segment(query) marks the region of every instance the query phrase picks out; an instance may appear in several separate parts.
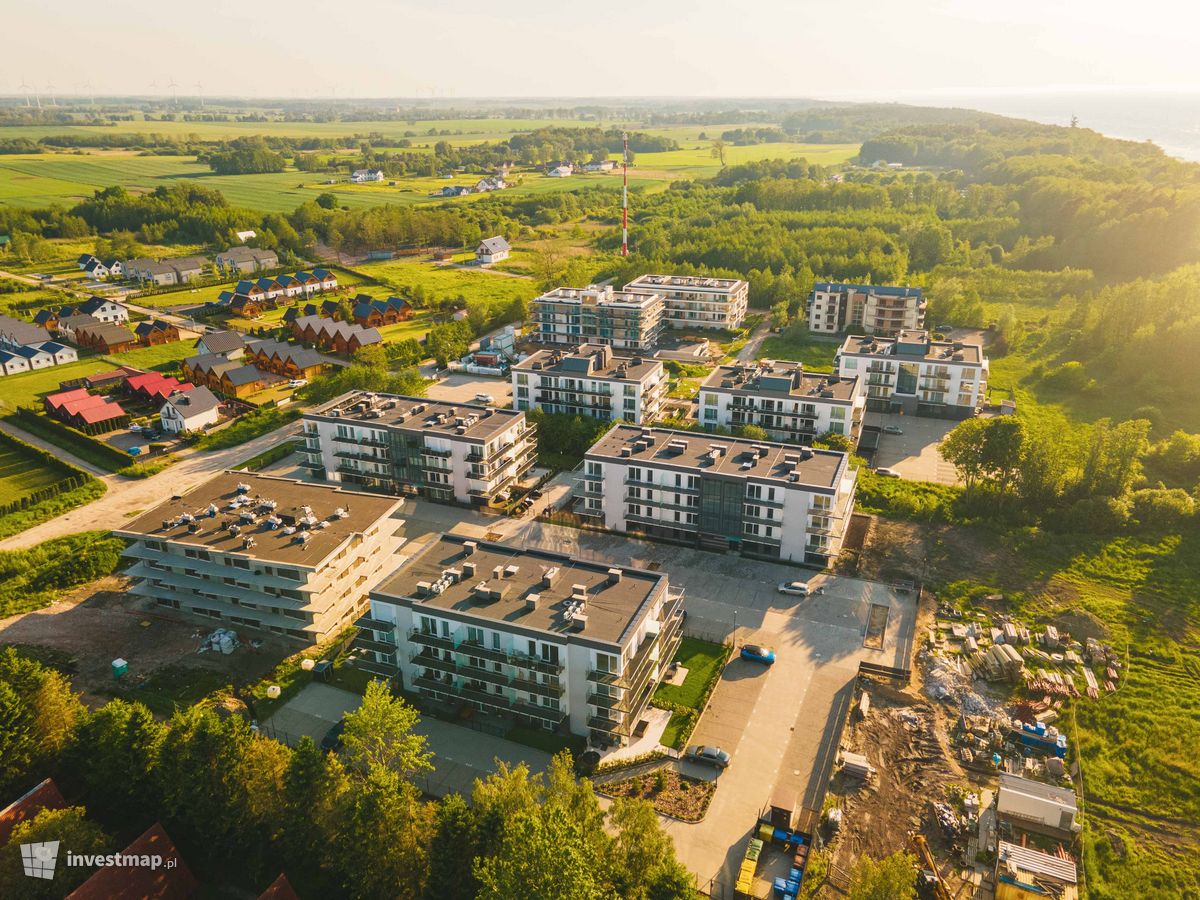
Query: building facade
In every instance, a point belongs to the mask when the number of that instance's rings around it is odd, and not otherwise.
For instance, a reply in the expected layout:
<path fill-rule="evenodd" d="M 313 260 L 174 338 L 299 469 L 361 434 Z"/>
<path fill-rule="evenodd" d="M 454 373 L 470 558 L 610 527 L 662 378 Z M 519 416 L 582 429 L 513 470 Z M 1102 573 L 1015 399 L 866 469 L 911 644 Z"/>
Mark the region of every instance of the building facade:
<path fill-rule="evenodd" d="M 894 338 L 851 336 L 846 338 L 835 359 L 835 371 L 843 378 L 859 376 L 860 390 L 864 391 L 867 411 L 892 412 L 962 419 L 973 417 L 987 398 L 988 361 L 980 345 L 971 343 L 932 341 L 926 331 L 904 331 Z"/>
<path fill-rule="evenodd" d="M 808 298 L 808 321 L 810 331 L 829 334 L 847 331 L 871 335 L 892 336 L 904 330 L 922 329 L 925 325 L 926 300 L 921 288 L 817 282 Z"/>
<path fill-rule="evenodd" d="M 660 294 L 616 291 L 610 286 L 591 286 L 585 289 L 557 288 L 530 302 L 530 318 L 533 328 L 530 337 L 542 343 L 575 347 L 582 343 L 603 344 L 618 350 L 650 351 L 655 346 L 662 328 L 664 301 Z"/>
<path fill-rule="evenodd" d="M 393 517 L 403 500 L 247 472 L 226 472 L 147 512 L 113 533 L 132 541 L 125 554 L 132 564 L 126 573 L 136 581 L 131 591 L 153 599 L 158 605 L 216 621 L 234 629 L 253 628 L 312 643 L 331 638 L 361 614 L 368 592 L 395 564 L 395 554 L 404 540 L 396 534 L 401 522 Z"/>
<path fill-rule="evenodd" d="M 688 543 L 712 550 L 736 550 L 750 556 L 825 566 L 837 557 L 853 508 L 857 474 L 845 453 L 773 443 L 724 438 L 666 429 L 615 426 L 585 454 L 576 489 L 576 512 L 601 521 L 608 530 Z"/>
<path fill-rule="evenodd" d="M 435 500 L 471 505 L 488 505 L 517 484 L 535 463 L 537 450 L 535 430 L 521 411 L 429 401 L 417 398 L 353 391 L 305 413 L 303 420 L 305 466 L 319 477 L 397 495 L 418 494 Z"/>
<path fill-rule="evenodd" d="M 679 329 L 735 329 L 741 326 L 748 309 L 748 282 L 740 280 L 701 276 L 674 276 L 647 274 L 624 286 L 626 292 L 658 294 L 664 298 L 663 322 L 667 327 Z"/>
<path fill-rule="evenodd" d="M 359 646 L 374 655 L 360 665 L 382 674 L 400 676 L 405 687 L 435 701 L 466 706 L 548 730 L 568 731 L 588 738 L 593 745 L 610 746 L 628 742 L 680 645 L 683 616 L 683 593 L 672 590 L 665 574 L 583 561 L 553 553 L 474 541 L 458 535 L 441 535 L 371 593 L 371 611 L 359 621 Z"/>
<path fill-rule="evenodd" d="M 749 365 L 718 366 L 700 386 L 698 414 L 702 425 L 708 430 L 754 425 L 764 428 L 773 440 L 806 444 L 828 432 L 856 437 L 860 427 L 865 400 L 859 388 L 859 378 L 805 372 L 801 363 L 761 360 Z"/>
<path fill-rule="evenodd" d="M 556 350 L 538 351 L 512 366 L 514 408 L 520 410 L 540 408 L 547 412 L 586 416 L 603 420 L 625 420 L 638 424 L 651 422 L 660 415 L 667 388 L 666 372 L 661 361 L 642 356 L 626 357 L 615 356 L 610 346 L 585 344 L 572 353 Z"/>

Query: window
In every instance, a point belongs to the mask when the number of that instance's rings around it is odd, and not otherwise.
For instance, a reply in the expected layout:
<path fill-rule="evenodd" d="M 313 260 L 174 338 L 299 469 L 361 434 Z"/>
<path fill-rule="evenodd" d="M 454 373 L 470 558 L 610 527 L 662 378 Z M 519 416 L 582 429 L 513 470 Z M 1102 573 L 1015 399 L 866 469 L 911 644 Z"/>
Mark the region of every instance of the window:
<path fill-rule="evenodd" d="M 709 406 L 716 407 L 718 404 L 718 397 L 716 394 L 706 393 L 704 396 L 704 402 L 705 406 Z"/>
<path fill-rule="evenodd" d="M 516 381 L 518 385 L 528 385 L 528 378 L 527 374 L 523 373 L 518 373 L 516 377 Z"/>
<path fill-rule="evenodd" d="M 492 636 L 492 640 L 491 644 L 493 649 L 500 650 L 500 636 L 499 632 L 493 632 L 491 636 Z"/>
<path fill-rule="evenodd" d="M 484 643 L 484 634 L 483 629 L 473 626 L 468 626 L 466 640 L 471 643 L 481 645 Z"/>
<path fill-rule="evenodd" d="M 596 654 L 595 668 L 597 672 L 608 673 L 618 673 L 618 661 L 615 655 L 598 652 Z"/>

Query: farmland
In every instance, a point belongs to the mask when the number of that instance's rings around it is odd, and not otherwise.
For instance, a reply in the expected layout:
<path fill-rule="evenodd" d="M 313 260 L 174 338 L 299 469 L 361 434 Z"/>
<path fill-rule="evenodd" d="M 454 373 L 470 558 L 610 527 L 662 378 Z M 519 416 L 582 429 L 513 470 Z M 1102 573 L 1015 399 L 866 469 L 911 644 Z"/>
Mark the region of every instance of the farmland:
<path fill-rule="evenodd" d="M 56 471 L 41 461 L 21 451 L 18 447 L 6 443 L 0 446 L 0 506 L 17 500 L 43 488 L 56 484 L 65 477 L 65 471 Z"/>
<path fill-rule="evenodd" d="M 418 285 L 429 298 L 455 298 L 461 295 L 471 302 L 500 303 L 531 299 L 538 294 L 534 281 L 493 272 L 435 265 L 423 260 L 411 259 L 400 259 L 387 261 L 365 263 L 356 267 L 356 271 L 373 279 L 394 292 L 408 296 Z"/>

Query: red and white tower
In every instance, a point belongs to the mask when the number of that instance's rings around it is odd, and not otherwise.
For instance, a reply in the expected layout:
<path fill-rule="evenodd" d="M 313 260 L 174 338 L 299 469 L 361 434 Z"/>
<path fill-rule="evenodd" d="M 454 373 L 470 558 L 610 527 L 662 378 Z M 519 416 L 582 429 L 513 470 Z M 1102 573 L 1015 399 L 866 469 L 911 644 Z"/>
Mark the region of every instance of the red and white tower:
<path fill-rule="evenodd" d="M 628 257 L 628 164 L 629 160 L 628 147 L 628 134 L 623 132 L 622 136 L 623 142 L 623 178 L 622 201 L 622 238 L 621 253 L 622 257 Z"/>

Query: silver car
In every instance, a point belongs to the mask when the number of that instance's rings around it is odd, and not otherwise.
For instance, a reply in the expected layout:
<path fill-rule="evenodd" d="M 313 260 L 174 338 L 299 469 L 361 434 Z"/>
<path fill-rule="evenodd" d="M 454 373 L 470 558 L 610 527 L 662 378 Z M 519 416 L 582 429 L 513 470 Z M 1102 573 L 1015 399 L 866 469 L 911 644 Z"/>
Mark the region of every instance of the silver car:
<path fill-rule="evenodd" d="M 779 593 L 803 597 L 808 595 L 809 591 L 808 585 L 803 582 L 797 581 L 792 582 L 784 582 L 779 584 L 778 589 Z"/>
<path fill-rule="evenodd" d="M 730 765 L 731 759 L 730 754 L 716 747 L 699 745 L 688 748 L 685 754 L 686 760 L 700 764 L 709 765 L 719 769 L 725 769 Z"/>

